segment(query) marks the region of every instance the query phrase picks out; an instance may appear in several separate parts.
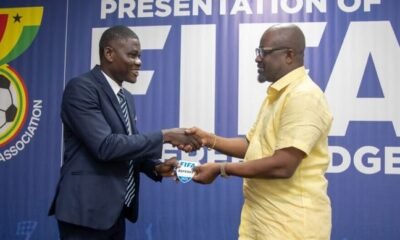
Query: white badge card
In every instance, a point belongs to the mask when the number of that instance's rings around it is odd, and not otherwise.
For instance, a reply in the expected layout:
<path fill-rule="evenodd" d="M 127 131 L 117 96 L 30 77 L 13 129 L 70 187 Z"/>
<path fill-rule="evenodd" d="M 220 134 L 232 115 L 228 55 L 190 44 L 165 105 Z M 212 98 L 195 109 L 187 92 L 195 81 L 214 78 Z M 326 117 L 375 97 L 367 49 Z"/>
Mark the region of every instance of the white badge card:
<path fill-rule="evenodd" d="M 180 167 L 176 169 L 176 175 L 181 183 L 186 183 L 190 181 L 194 175 L 194 171 L 193 170 L 198 164 L 197 162 L 181 160 L 179 162 Z"/>

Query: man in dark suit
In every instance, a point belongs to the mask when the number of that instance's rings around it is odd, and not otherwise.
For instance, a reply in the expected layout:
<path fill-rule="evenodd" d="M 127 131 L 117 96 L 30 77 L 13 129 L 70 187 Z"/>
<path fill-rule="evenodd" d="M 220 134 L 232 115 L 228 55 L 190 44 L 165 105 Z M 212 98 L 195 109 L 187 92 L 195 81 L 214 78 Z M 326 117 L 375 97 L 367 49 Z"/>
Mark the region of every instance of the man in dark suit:
<path fill-rule="evenodd" d="M 197 150 L 201 144 L 194 137 L 185 135 L 184 130 L 179 128 L 162 130 L 151 133 L 138 133 L 135 122 L 135 109 L 133 96 L 127 91 L 122 88 L 123 80 L 135 84 L 141 64 L 140 56 L 141 52 L 140 42 L 136 34 L 126 26 L 114 26 L 104 32 L 99 43 L 100 55 L 100 66 L 95 66 L 91 71 L 69 81 L 63 94 L 61 115 L 64 126 L 64 159 L 55 197 L 49 211 L 49 216 L 55 214 L 59 228 L 61 240 L 84 239 L 110 239 L 121 240 L 125 238 L 125 217 L 132 222 L 137 221 L 139 192 L 139 173 L 143 172 L 154 181 L 161 181 L 162 177 L 174 176 L 174 169 L 177 165 L 176 159 L 172 158 L 164 162 L 160 161 L 163 143 L 170 143 L 176 146 L 184 146 L 185 151 Z"/>

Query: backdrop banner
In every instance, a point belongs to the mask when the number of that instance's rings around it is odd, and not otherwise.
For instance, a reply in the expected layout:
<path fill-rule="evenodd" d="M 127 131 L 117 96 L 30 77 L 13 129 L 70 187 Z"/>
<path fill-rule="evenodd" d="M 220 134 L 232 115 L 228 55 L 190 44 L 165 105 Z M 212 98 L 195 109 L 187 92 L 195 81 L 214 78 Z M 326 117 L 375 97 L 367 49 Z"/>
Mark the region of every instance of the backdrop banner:
<path fill-rule="evenodd" d="M 399 239 L 400 205 L 400 117 L 398 105 L 400 101 L 398 72 L 400 64 L 399 36 L 400 32 L 400 1 L 388 0 L 88 0 L 60 0 L 56 1 L 34 0 L 1 0 L 0 5 L 0 239 L 59 239 L 55 218 L 46 215 L 54 194 L 62 158 L 62 124 L 60 118 L 61 97 L 66 83 L 73 77 L 86 72 L 99 62 L 98 41 L 103 31 L 110 26 L 123 24 L 131 27 L 139 36 L 142 49 L 142 68 L 137 84 L 124 86 L 136 96 L 138 126 L 141 133 L 165 128 L 198 126 L 223 136 L 232 137 L 245 135 L 254 121 L 267 89 L 269 83 L 258 84 L 254 49 L 259 46 L 260 37 L 267 28 L 277 23 L 295 23 L 304 31 L 306 38 L 305 66 L 311 77 L 325 92 L 334 116 L 334 121 L 329 137 L 329 148 L 332 160 L 327 175 L 333 213 L 332 239 L 348 240 L 383 239 Z M 135 224 L 127 224 L 127 239 L 168 240 L 192 239 L 196 240 L 237 239 L 242 202 L 242 179 L 233 177 L 226 179 L 219 178 L 211 185 L 200 185 L 193 182 L 178 184 L 168 178 L 157 184 L 142 175 L 139 221 Z M 190 154 L 184 153 L 166 144 L 163 150 L 163 160 L 175 156 L 179 159 L 200 162 L 236 162 L 241 160 L 205 148 Z"/>

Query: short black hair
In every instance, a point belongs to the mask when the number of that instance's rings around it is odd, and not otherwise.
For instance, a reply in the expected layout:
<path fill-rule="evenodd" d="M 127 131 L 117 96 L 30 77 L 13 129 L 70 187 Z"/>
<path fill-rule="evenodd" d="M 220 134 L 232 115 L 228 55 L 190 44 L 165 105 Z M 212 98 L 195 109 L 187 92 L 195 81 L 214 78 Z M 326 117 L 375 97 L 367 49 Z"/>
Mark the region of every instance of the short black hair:
<path fill-rule="evenodd" d="M 100 39 L 99 44 L 99 52 L 100 60 L 103 56 L 104 48 L 108 46 L 109 46 L 110 42 L 116 40 L 123 39 L 127 39 L 131 38 L 135 39 L 139 39 L 136 33 L 126 26 L 122 25 L 118 25 L 109 28 L 103 33 Z"/>

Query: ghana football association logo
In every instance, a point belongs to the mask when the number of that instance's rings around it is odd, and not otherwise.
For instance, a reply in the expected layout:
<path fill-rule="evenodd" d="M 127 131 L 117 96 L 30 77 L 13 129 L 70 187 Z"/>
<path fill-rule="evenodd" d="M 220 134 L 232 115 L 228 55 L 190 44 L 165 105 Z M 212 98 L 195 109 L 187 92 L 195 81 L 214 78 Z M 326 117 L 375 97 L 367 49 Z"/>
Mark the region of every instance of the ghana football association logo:
<path fill-rule="evenodd" d="M 23 149 L 33 136 L 37 126 L 40 115 L 41 100 L 35 100 L 32 104 L 32 114 L 30 118 L 29 125 L 19 140 L 13 141 L 20 135 L 28 116 L 29 103 L 28 92 L 23 77 L 8 63 L 17 58 L 27 50 L 36 37 L 41 23 L 43 12 L 43 7 L 22 7 L 20 8 L 0 8 L 0 162 L 10 159 Z M 11 141 L 15 142 L 13 146 L 8 146 Z"/>

